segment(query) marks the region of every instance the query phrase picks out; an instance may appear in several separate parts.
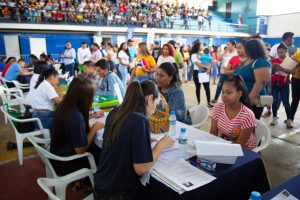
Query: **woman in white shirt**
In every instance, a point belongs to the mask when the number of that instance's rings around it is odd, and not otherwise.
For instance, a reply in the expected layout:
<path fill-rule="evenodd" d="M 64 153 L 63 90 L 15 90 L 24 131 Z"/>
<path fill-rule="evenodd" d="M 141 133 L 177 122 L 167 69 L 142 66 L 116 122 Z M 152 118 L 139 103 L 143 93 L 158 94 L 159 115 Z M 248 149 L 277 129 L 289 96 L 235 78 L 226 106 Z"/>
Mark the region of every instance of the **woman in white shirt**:
<path fill-rule="evenodd" d="M 30 90 L 33 90 L 37 82 L 40 75 L 41 74 L 48 69 L 48 64 L 45 62 L 39 61 L 35 64 L 33 72 L 33 76 L 31 78 L 29 86 Z"/>
<path fill-rule="evenodd" d="M 42 73 L 39 77 L 37 82 L 35 86 L 29 93 L 27 96 L 27 100 L 30 104 L 33 109 L 33 117 L 39 118 L 40 119 L 44 129 L 51 129 L 53 123 L 54 105 L 58 105 L 61 100 L 61 99 L 54 89 L 54 87 L 58 84 L 59 80 L 58 72 L 54 69 L 50 68 L 52 69 L 48 69 Z"/>
<path fill-rule="evenodd" d="M 173 46 L 171 44 L 167 43 L 168 44 L 164 44 L 162 50 L 162 55 L 160 55 L 157 61 L 157 66 L 158 68 L 161 64 L 166 62 L 175 63 L 175 50 Z"/>
<path fill-rule="evenodd" d="M 130 57 L 129 52 L 127 46 L 127 45 L 125 42 L 121 44 L 119 50 L 117 54 L 117 56 L 119 60 L 119 70 L 121 74 L 122 78 L 122 81 L 125 87 L 126 87 L 128 80 L 128 68 L 130 68 L 129 61 Z"/>

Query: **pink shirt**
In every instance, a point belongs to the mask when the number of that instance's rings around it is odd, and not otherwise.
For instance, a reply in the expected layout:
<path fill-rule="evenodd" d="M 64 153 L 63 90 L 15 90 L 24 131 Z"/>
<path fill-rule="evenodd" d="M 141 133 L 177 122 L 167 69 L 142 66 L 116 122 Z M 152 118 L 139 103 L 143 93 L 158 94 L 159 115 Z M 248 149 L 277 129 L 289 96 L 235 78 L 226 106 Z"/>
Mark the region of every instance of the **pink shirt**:
<path fill-rule="evenodd" d="M 219 133 L 221 137 L 227 140 L 229 140 L 233 142 L 236 142 L 238 135 L 233 133 L 237 130 L 241 130 L 255 127 L 256 125 L 256 121 L 254 113 L 248 108 L 244 105 L 242 103 L 241 109 L 237 116 L 233 119 L 230 120 L 227 116 L 225 112 L 225 105 L 224 103 L 220 103 L 215 106 L 214 107 L 212 113 L 212 118 L 217 121 L 217 125 Z M 249 138 L 246 144 L 246 147 L 250 149 L 254 149 L 256 146 L 256 140 L 254 134 L 252 133 Z"/>
<path fill-rule="evenodd" d="M 91 61 L 94 63 L 95 63 L 101 59 L 102 57 L 102 55 L 99 49 L 98 50 L 92 53 Z"/>

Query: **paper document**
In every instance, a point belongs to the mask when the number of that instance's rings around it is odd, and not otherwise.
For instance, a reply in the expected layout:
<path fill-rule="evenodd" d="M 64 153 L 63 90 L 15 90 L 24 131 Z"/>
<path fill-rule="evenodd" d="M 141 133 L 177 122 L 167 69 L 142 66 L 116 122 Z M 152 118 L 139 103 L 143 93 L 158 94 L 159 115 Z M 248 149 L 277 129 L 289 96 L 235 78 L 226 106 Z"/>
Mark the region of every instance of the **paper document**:
<path fill-rule="evenodd" d="M 205 72 L 203 73 L 198 73 L 198 77 L 199 83 L 204 83 L 209 82 L 210 75 Z"/>
<path fill-rule="evenodd" d="M 183 159 L 179 159 L 174 162 L 168 164 L 168 165 L 157 163 L 155 164 L 154 169 L 176 184 L 182 188 L 186 191 L 190 191 L 206 184 L 216 179 L 216 178 L 197 168 L 191 165 Z"/>
<path fill-rule="evenodd" d="M 300 200 L 298 199 L 291 194 L 286 190 L 284 190 L 277 195 L 270 200 Z"/>
<path fill-rule="evenodd" d="M 151 139 L 155 139 L 155 140 L 159 141 L 167 134 L 163 133 L 159 134 L 155 134 L 151 133 L 150 137 Z M 162 150 L 165 151 L 163 152 L 168 151 L 175 150 L 179 148 L 178 143 L 175 142 L 173 146 L 170 148 Z M 151 148 L 153 149 L 157 143 L 156 141 L 152 141 L 151 144 Z"/>
<path fill-rule="evenodd" d="M 282 68 L 290 70 L 294 69 L 298 64 L 298 63 L 288 56 L 287 56 L 280 65 Z"/>

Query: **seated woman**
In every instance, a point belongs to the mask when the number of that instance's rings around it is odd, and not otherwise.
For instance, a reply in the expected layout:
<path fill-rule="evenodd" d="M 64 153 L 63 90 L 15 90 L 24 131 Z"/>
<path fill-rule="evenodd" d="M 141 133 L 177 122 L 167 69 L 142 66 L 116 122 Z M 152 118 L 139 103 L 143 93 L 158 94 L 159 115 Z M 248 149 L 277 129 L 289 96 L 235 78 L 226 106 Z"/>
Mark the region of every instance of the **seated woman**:
<path fill-rule="evenodd" d="M 50 152 L 56 155 L 63 156 L 68 156 L 85 153 L 90 150 L 94 152 L 91 145 L 98 130 L 104 127 L 104 123 L 97 122 L 90 127 L 89 126 L 89 110 L 93 101 L 94 89 L 91 81 L 87 79 L 76 78 L 71 82 L 66 95 L 55 111 L 53 127 L 51 134 L 51 139 Z M 50 161 L 58 175 L 65 175 L 80 169 L 90 167 L 87 158 L 84 158 L 66 162 L 54 161 Z"/>
<path fill-rule="evenodd" d="M 33 117 L 39 118 L 40 119 L 44 129 L 51 129 L 53 124 L 54 106 L 59 104 L 61 100 L 59 96 L 56 92 L 54 88 L 58 83 L 58 72 L 54 69 L 49 69 L 45 71 L 39 76 L 39 77 L 34 89 L 30 90 L 26 98 L 26 101 L 30 103 L 30 104 L 33 109 Z"/>
<path fill-rule="evenodd" d="M 98 170 L 95 176 L 95 186 L 94 199 L 123 199 L 124 194 L 128 197 L 136 197 L 133 199 L 147 199 L 141 194 L 142 186 L 139 178 L 149 170 L 153 165 L 162 151 L 172 146 L 174 142 L 168 135 L 160 140 L 152 150 L 150 142 L 150 126 L 147 117 L 151 115 L 155 111 L 156 107 L 159 102 L 159 91 L 157 87 L 153 82 L 148 80 L 141 83 L 137 81 L 132 82 L 128 87 L 123 103 L 109 114 L 106 121 L 102 149 Z"/>
<path fill-rule="evenodd" d="M 157 83 L 159 87 L 160 91 L 165 98 L 167 103 L 168 103 L 170 111 L 175 111 L 177 120 L 190 125 L 191 124 L 191 120 L 189 116 L 187 114 L 187 110 L 186 108 L 184 94 L 182 90 L 181 85 L 176 68 L 173 63 L 167 62 L 166 63 L 162 63 L 159 67 L 157 71 L 156 78 Z"/>
<path fill-rule="evenodd" d="M 116 74 L 110 71 L 109 70 L 109 65 L 107 60 L 106 59 L 102 59 L 95 63 L 95 67 L 98 74 L 102 79 L 102 80 L 96 91 L 96 95 L 98 95 L 102 97 L 117 97 L 117 94 L 115 88 L 115 84 L 117 84 L 123 97 L 125 96 L 125 90 L 124 86 L 122 82 Z"/>
<path fill-rule="evenodd" d="M 211 128 L 210 133 L 214 135 L 218 135 L 225 139 L 241 145 L 242 146 L 253 150 L 256 146 L 256 140 L 254 134 L 254 130 L 256 125 L 256 121 L 255 116 L 251 109 L 251 105 L 247 89 L 243 80 L 241 76 L 234 75 L 228 78 L 224 83 L 222 89 L 222 103 L 217 104 L 214 108 L 212 112 Z"/>
<path fill-rule="evenodd" d="M 35 86 L 38 81 L 39 76 L 45 71 L 48 69 L 48 64 L 46 62 L 38 61 L 35 65 L 34 67 L 33 74 L 31 78 L 29 86 L 30 90 L 34 89 Z"/>

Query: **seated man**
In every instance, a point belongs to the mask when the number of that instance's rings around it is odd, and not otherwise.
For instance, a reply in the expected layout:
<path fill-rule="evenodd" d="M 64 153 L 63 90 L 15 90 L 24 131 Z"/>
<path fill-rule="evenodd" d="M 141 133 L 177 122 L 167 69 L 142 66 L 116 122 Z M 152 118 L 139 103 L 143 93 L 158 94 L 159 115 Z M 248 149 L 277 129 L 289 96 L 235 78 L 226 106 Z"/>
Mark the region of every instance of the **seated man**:
<path fill-rule="evenodd" d="M 102 80 L 96 91 L 96 95 L 98 95 L 102 97 L 113 97 L 117 98 L 117 94 L 115 88 L 115 84 L 117 84 L 120 90 L 122 97 L 124 97 L 125 93 L 125 89 L 123 84 L 122 82 L 116 74 L 110 71 L 109 70 L 109 65 L 107 60 L 105 59 L 100 59 L 95 65 L 97 73 L 102 79 Z"/>
<path fill-rule="evenodd" d="M 24 60 L 20 59 L 19 58 L 18 62 L 13 63 L 9 68 L 6 73 L 4 78 L 8 81 L 18 80 L 17 79 L 17 78 L 19 75 L 23 76 L 27 75 L 31 75 L 34 73 L 32 72 L 28 72 L 23 69 L 24 68 L 26 64 Z M 6 82 L 7 86 L 10 87 L 15 87 L 13 83 L 9 82 Z"/>
<path fill-rule="evenodd" d="M 84 67 L 84 73 L 81 75 L 79 76 L 83 76 L 85 78 L 89 79 L 92 83 L 94 88 L 97 89 L 98 86 L 100 81 L 100 78 L 96 71 L 95 66 L 95 64 L 91 61 L 86 61 L 83 63 Z"/>

